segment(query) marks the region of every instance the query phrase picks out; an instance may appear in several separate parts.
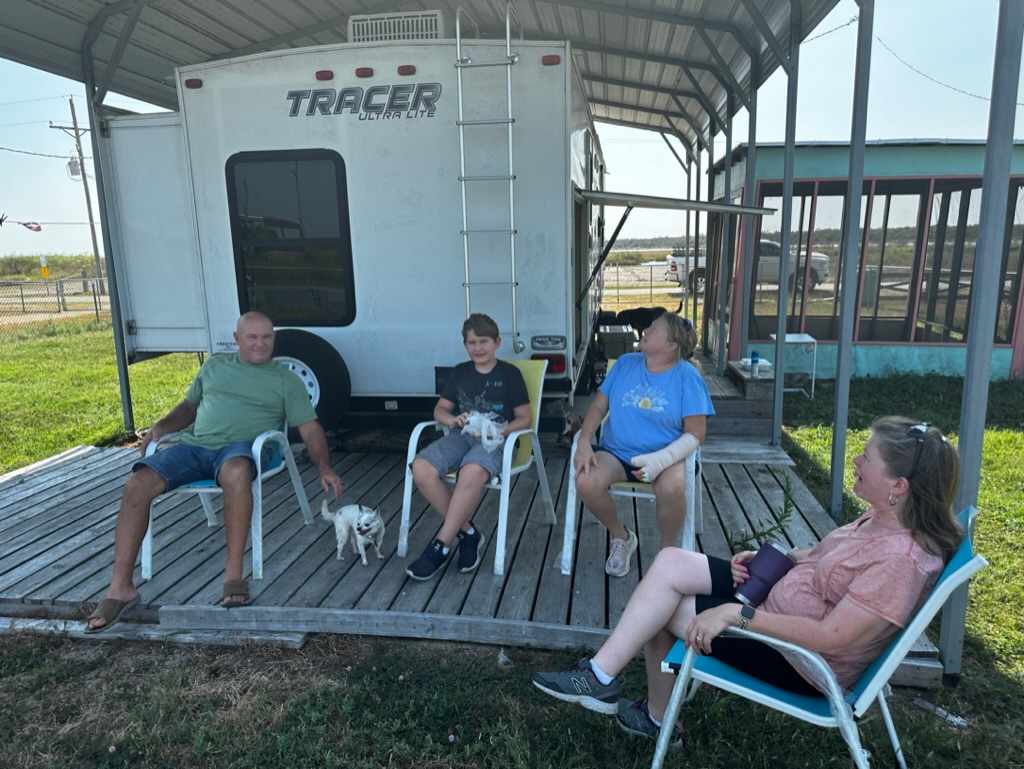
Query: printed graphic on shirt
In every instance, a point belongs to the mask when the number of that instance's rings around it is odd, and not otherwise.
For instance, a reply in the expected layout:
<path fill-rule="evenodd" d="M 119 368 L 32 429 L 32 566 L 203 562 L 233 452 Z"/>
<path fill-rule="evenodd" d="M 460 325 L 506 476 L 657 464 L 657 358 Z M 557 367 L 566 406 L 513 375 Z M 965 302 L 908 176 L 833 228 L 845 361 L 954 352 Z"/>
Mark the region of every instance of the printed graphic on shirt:
<path fill-rule="evenodd" d="M 485 386 L 484 391 L 473 395 L 462 388 L 458 388 L 458 398 L 457 403 L 467 412 L 475 411 L 483 414 L 492 413 L 502 415 L 504 408 L 504 399 L 488 400 L 487 396 L 489 390 L 494 389 L 498 390 L 500 395 L 504 382 L 491 380 Z"/>
<path fill-rule="evenodd" d="M 626 392 L 620 404 L 624 407 L 630 407 L 646 411 L 650 411 L 658 413 L 664 412 L 669 405 L 669 401 L 664 392 L 652 385 L 641 383 Z"/>

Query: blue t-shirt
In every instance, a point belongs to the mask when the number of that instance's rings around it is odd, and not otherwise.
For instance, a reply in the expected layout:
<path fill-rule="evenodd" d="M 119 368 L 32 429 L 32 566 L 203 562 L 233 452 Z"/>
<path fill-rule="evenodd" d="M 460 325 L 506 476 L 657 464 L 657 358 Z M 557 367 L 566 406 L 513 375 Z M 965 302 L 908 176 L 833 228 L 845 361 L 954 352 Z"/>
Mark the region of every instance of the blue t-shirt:
<path fill-rule="evenodd" d="M 643 353 L 629 353 L 619 358 L 600 387 L 600 391 L 609 399 L 609 413 L 603 429 L 601 448 L 628 462 L 633 456 L 659 450 L 681 437 L 684 417 L 696 415 L 714 415 L 714 409 L 701 373 L 688 361 L 680 361 L 670 369 L 659 373 L 648 372 Z"/>

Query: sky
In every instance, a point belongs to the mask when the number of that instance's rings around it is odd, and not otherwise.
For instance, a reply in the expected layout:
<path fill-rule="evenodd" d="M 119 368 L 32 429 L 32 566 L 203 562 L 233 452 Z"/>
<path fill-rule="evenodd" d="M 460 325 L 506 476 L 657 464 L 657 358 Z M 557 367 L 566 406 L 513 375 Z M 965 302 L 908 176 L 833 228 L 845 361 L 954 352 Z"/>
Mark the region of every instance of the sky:
<path fill-rule="evenodd" d="M 867 139 L 940 138 L 985 139 L 988 120 L 988 102 L 935 84 L 899 61 L 882 43 L 917 69 L 956 88 L 987 97 L 991 89 L 998 2 L 994 0 L 893 0 L 876 4 L 867 125 Z M 75 95 L 80 125 L 87 127 L 83 85 L 0 58 L 0 147 L 62 156 L 46 158 L 0 150 L 0 211 L 12 219 L 44 223 L 40 233 L 9 223 L 0 229 L 0 254 L 92 253 L 82 183 L 68 176 L 67 161 L 74 153 L 74 141 L 61 131 L 49 128 L 48 121 L 68 125 L 71 119 L 67 95 Z M 810 37 L 841 27 L 801 47 L 796 140 L 849 140 L 857 24 L 844 25 L 858 14 L 855 0 L 841 0 Z M 660 137 L 651 132 L 597 124 L 609 173 L 605 183 L 608 190 L 678 197 L 685 195 L 685 181 L 679 166 Z M 786 79 L 780 68 L 759 90 L 758 142 L 780 142 L 784 139 Z M 678 212 L 635 210 L 619 237 L 646 237 L 683 234 L 683 216 Z M 153 107 L 112 94 L 106 103 L 139 111 L 154 111 Z M 742 110 L 733 120 L 735 143 L 746 142 L 747 116 Z M 1014 135 L 1024 139 L 1024 120 L 1019 120 Z M 724 139 L 716 140 L 716 158 L 724 152 Z M 83 153 L 88 157 L 91 151 L 88 136 L 83 138 Z M 1017 98 L 1024 102 L 1024 87 Z"/>

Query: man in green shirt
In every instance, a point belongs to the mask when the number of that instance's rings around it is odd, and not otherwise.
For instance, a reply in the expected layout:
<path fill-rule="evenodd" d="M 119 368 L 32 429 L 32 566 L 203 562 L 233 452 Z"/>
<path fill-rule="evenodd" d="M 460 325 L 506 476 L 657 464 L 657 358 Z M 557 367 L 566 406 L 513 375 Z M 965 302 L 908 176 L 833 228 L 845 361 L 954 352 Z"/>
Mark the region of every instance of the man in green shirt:
<path fill-rule="evenodd" d="M 111 626 L 139 600 L 133 580 L 135 561 L 147 529 L 151 502 L 161 494 L 194 481 L 214 478 L 223 489 L 224 516 L 227 544 L 223 606 L 242 605 L 248 602 L 248 585 L 242 577 L 243 557 L 252 516 L 251 484 L 256 469 L 251 456 L 252 441 L 263 431 L 279 429 L 285 421 L 299 431 L 313 463 L 319 468 L 321 486 L 340 498 L 345 485 L 331 467 L 326 437 L 300 379 L 272 360 L 274 329 L 268 316 L 251 311 L 240 318 L 234 335 L 239 353 L 213 355 L 205 363 L 187 391 L 185 399 L 148 431 L 141 445 L 143 459 L 137 462 L 125 487 L 117 520 L 113 574 L 109 591 L 89 619 L 87 632 L 97 632 Z M 176 430 L 183 431 L 180 442 L 145 458 L 148 444 Z"/>

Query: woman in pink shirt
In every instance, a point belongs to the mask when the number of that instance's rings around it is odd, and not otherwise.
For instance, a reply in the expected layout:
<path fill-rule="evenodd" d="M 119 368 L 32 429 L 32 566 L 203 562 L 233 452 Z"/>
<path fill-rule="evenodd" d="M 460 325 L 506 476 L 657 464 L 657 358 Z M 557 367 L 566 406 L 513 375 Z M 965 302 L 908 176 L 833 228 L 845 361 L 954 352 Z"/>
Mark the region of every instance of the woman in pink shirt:
<path fill-rule="evenodd" d="M 799 667 L 773 648 L 752 639 L 719 636 L 727 627 L 740 626 L 796 644 L 823 655 L 842 686 L 849 688 L 920 604 L 963 536 L 952 510 L 959 470 L 958 455 L 939 430 L 902 417 L 877 418 L 863 453 L 854 460 L 856 479 L 852 492 L 869 504 L 868 510 L 854 521 L 830 533 L 816 547 L 789 553 L 796 565 L 777 583 L 752 617 L 741 615 L 742 605 L 734 600 L 735 587 L 749 576 L 745 564 L 755 555 L 752 551 L 739 552 L 729 561 L 675 548 L 662 549 L 633 594 L 614 632 L 591 659 L 582 661 L 572 670 L 532 675 L 534 686 L 561 700 L 578 703 L 593 711 L 616 715 L 620 727 L 631 733 L 656 739 L 675 677 L 660 671 L 660 663 L 677 638 L 771 684 L 800 694 L 818 694 L 817 688 Z M 637 701 L 622 699 L 619 673 L 642 648 L 647 670 L 647 698 Z"/>

